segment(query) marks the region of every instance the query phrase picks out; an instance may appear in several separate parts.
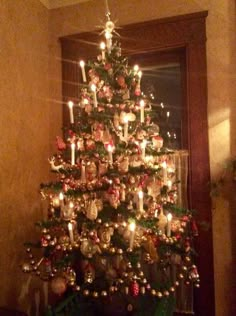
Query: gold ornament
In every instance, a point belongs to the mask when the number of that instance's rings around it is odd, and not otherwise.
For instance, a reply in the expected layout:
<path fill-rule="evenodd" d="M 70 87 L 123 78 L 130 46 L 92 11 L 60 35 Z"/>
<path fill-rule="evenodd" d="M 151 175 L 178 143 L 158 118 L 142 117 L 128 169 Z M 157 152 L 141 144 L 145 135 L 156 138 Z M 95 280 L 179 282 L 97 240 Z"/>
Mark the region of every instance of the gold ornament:
<path fill-rule="evenodd" d="M 61 276 L 57 276 L 53 278 L 51 282 L 51 288 L 53 292 L 54 293 L 58 295 L 61 295 L 66 291 L 67 287 L 67 283 L 65 278 Z"/>
<path fill-rule="evenodd" d="M 96 200 L 91 200 L 88 207 L 86 214 L 87 218 L 91 220 L 95 220 L 97 218 L 98 214 L 98 209 L 96 204 Z"/>

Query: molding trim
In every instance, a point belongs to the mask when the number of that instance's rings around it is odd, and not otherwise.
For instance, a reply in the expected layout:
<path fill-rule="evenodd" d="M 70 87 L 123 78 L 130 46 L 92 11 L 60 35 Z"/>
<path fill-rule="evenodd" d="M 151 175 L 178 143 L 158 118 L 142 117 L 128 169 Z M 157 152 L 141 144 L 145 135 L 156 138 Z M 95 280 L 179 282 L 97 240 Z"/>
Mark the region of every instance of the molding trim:
<path fill-rule="evenodd" d="M 91 0 L 38 0 L 48 9 L 55 9 L 61 7 L 69 6 L 85 2 L 90 1 Z"/>

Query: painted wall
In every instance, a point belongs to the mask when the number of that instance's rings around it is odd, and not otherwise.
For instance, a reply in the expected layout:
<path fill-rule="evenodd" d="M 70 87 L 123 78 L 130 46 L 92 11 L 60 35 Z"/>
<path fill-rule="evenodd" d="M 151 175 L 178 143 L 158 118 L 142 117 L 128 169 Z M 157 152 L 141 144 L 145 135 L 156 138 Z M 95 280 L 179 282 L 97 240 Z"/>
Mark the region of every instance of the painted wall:
<path fill-rule="evenodd" d="M 207 54 L 208 76 L 208 111 L 210 163 L 212 180 L 218 179 L 223 170 L 225 160 L 236 154 L 236 88 L 236 71 L 235 4 L 234 0 L 159 0 L 110 0 L 109 4 L 113 20 L 117 21 L 117 25 L 123 25 L 137 22 L 207 10 L 210 12 L 207 21 Z M 235 238 L 233 229 L 235 222 L 233 213 L 236 204 L 233 195 L 236 186 L 232 182 L 232 177 L 229 175 L 221 195 L 213 201 L 213 227 L 215 279 L 216 299 L 216 316 L 223 316 L 230 315 L 232 276 L 233 271 L 232 264 Z M 60 55 L 60 49 L 58 41 L 58 37 L 81 32 L 93 30 L 104 22 L 105 1 L 92 0 L 78 5 L 51 10 L 50 15 L 51 48 L 53 69 L 51 75 L 59 79 L 61 74 Z M 60 88 L 54 98 L 60 99 Z"/>
<path fill-rule="evenodd" d="M 1 133 L 0 142 L 0 245 L 1 252 L 0 265 L 1 288 L 0 306 L 18 307 L 26 311 L 32 310 L 32 315 L 36 315 L 35 309 L 30 307 L 31 302 L 38 296 L 39 283 L 22 273 L 20 265 L 24 259 L 23 241 L 35 241 L 35 230 L 34 223 L 43 216 L 43 209 L 39 192 L 40 183 L 49 179 L 49 168 L 47 159 L 52 149 L 51 125 L 55 125 L 55 121 L 51 120 L 50 111 L 48 76 L 49 53 L 48 10 L 37 0 L 0 0 L 0 7 L 0 103 L 0 129 Z M 42 294 L 39 299 L 43 300 Z"/>

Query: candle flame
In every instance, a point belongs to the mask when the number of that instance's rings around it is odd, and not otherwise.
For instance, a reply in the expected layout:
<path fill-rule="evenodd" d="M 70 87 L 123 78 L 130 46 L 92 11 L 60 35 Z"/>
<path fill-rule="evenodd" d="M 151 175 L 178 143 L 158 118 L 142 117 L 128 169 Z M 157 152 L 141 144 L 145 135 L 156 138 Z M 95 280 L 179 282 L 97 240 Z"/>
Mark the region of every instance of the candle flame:
<path fill-rule="evenodd" d="M 130 223 L 129 226 L 129 230 L 132 232 L 134 232 L 136 227 L 136 223 L 134 221 Z"/>
<path fill-rule="evenodd" d="M 101 50 L 105 50 L 106 45 L 105 44 L 104 42 L 101 42 L 100 45 Z"/>
<path fill-rule="evenodd" d="M 68 104 L 69 108 L 73 108 L 74 104 L 73 101 L 68 101 Z"/>
<path fill-rule="evenodd" d="M 83 68 L 85 65 L 85 63 L 82 59 L 79 63 L 81 68 Z"/>
<path fill-rule="evenodd" d="M 173 216 L 171 215 L 173 214 L 169 213 L 167 215 L 167 221 L 170 222 L 171 221 Z"/>

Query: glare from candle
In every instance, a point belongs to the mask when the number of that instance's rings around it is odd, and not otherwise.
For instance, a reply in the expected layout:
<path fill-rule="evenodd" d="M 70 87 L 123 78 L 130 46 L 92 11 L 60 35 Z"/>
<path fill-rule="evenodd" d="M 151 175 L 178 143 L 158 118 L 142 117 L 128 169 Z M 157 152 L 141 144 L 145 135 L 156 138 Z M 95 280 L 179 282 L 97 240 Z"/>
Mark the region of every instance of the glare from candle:
<path fill-rule="evenodd" d="M 100 44 L 100 48 L 102 52 L 102 59 L 104 62 L 105 58 L 105 48 L 106 46 L 104 42 L 101 42 Z"/>
<path fill-rule="evenodd" d="M 113 162 L 113 155 L 112 155 L 114 148 L 115 147 L 110 144 L 108 144 L 107 149 L 109 157 L 109 162 L 112 166 Z"/>
<path fill-rule="evenodd" d="M 73 108 L 74 104 L 72 101 L 69 101 L 68 103 L 70 118 L 70 123 L 73 124 L 74 122 Z"/>
<path fill-rule="evenodd" d="M 64 205 L 64 195 L 61 191 L 59 194 L 59 199 L 61 207 L 62 206 Z"/>
<path fill-rule="evenodd" d="M 85 63 L 82 59 L 79 63 L 81 68 L 83 82 L 86 82 L 87 78 L 86 80 L 85 66 Z"/>
<path fill-rule="evenodd" d="M 74 243 L 73 228 L 72 222 L 71 224 L 69 221 L 68 226 L 68 228 L 70 240 L 71 243 Z"/>
<path fill-rule="evenodd" d="M 138 71 L 138 78 L 139 76 L 138 84 L 140 85 L 141 80 L 142 76 L 142 71 L 140 71 L 142 70 Z"/>
<path fill-rule="evenodd" d="M 93 93 L 93 100 L 94 106 L 96 109 L 97 105 L 97 100 L 96 89 L 96 85 L 94 84 L 91 85 L 91 90 Z"/>
<path fill-rule="evenodd" d="M 125 116 L 124 119 L 124 138 L 127 139 L 128 137 L 128 123 L 129 119 L 128 121 L 128 116 Z"/>
<path fill-rule="evenodd" d="M 143 140 L 140 145 L 142 154 L 142 159 L 145 159 L 146 148 L 147 140 Z"/>
<path fill-rule="evenodd" d="M 143 197 L 144 195 L 142 190 L 141 189 L 138 193 L 139 201 L 139 212 L 143 213 L 141 212 L 145 211 L 143 209 Z"/>
<path fill-rule="evenodd" d="M 170 213 L 168 213 L 166 217 L 167 217 L 167 237 L 170 237 L 171 235 L 171 228 L 172 214 Z"/>
<path fill-rule="evenodd" d="M 139 69 L 139 67 L 136 63 L 136 66 L 135 64 L 133 68 L 135 73 L 138 73 Z"/>
<path fill-rule="evenodd" d="M 71 145 L 71 165 L 75 165 L 75 145 L 73 142 Z"/>
<path fill-rule="evenodd" d="M 170 112 L 168 111 L 166 115 L 168 119 L 170 116 Z"/>
<path fill-rule="evenodd" d="M 171 180 L 167 180 L 167 185 L 170 190 L 172 186 L 172 181 Z"/>
<path fill-rule="evenodd" d="M 140 122 L 143 123 L 144 123 L 144 110 L 145 104 L 144 100 L 141 100 L 140 103 Z"/>
<path fill-rule="evenodd" d="M 135 232 L 136 226 L 136 224 L 133 220 L 129 225 L 129 229 L 131 233 L 130 234 L 130 241 L 129 248 L 132 249 L 133 249 L 134 239 Z"/>

